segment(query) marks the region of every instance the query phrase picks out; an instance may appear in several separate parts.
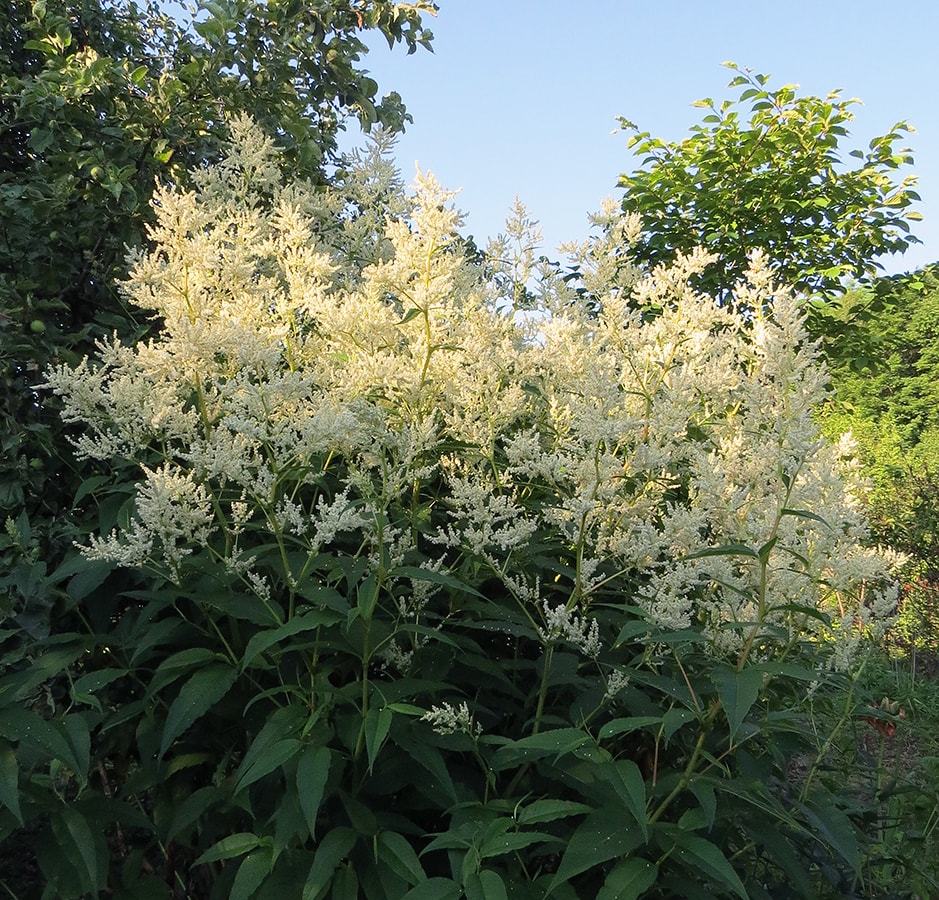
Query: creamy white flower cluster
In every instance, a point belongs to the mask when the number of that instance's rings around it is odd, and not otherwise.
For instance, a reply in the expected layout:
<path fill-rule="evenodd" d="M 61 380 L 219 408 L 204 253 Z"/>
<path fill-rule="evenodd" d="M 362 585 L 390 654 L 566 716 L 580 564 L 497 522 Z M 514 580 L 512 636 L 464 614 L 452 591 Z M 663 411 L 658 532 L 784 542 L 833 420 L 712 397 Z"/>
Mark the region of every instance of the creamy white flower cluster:
<path fill-rule="evenodd" d="M 136 255 L 125 290 L 130 301 L 153 312 L 163 324 L 158 338 L 129 348 L 114 340 L 101 343 L 97 359 L 51 370 L 47 384 L 62 397 L 66 420 L 84 424 L 77 452 L 98 459 L 158 454 L 165 465 L 142 471 L 132 525 L 88 544 L 88 555 L 134 566 L 156 561 L 176 573 L 186 555 L 208 544 L 267 601 L 273 582 L 253 567 L 251 529 L 260 529 L 312 557 L 344 542 L 384 579 L 414 553 L 444 574 L 443 559 L 474 559 L 508 586 L 543 642 L 569 641 L 593 658 L 602 649 L 598 625 L 586 612 L 597 598 L 638 606 L 658 626 L 704 628 L 716 653 L 766 655 L 804 633 L 832 638 L 836 664 L 846 666 L 859 635 L 886 622 L 894 599 L 885 556 L 867 548 L 856 472 L 846 465 L 846 449 L 823 442 L 812 415 L 825 396 L 825 374 L 793 296 L 773 282 L 768 262 L 757 255 L 733 305 L 723 306 L 688 287 L 709 258 L 698 252 L 643 276 L 625 264 L 609 236 L 580 249 L 596 302 L 588 309 L 558 277 L 525 289 L 540 307 L 522 318 L 506 295 L 507 280 L 536 279 L 522 211 L 516 210 L 518 251 L 494 286 L 464 251 L 452 194 L 421 173 L 412 196 L 403 194 L 383 159 L 372 156 L 335 192 L 283 184 L 275 150 L 250 122 L 241 121 L 226 161 L 196 173 L 194 192 L 164 188 L 155 197 L 152 251 Z M 394 585 L 401 616 L 414 621 L 431 591 L 402 575 Z M 533 542 L 564 571 L 545 593 L 524 559 Z M 431 482 L 435 496 L 422 537 L 408 517 Z M 625 220 L 615 242 L 626 242 L 637 226 Z M 830 627 L 811 612 L 819 608 L 833 618 Z"/>
<path fill-rule="evenodd" d="M 473 738 L 479 737 L 483 729 L 474 719 L 465 700 L 456 707 L 446 702 L 439 706 L 434 706 L 422 716 L 420 720 L 429 722 L 436 733 L 444 735 L 456 733 L 463 733 Z"/>

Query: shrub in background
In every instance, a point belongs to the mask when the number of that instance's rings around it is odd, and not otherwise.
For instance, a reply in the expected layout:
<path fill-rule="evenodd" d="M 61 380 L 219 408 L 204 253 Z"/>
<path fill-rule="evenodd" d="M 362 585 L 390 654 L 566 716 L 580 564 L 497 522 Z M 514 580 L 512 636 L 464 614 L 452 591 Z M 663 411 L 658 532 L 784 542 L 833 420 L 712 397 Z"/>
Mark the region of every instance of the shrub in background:
<path fill-rule="evenodd" d="M 898 627 L 893 633 L 894 645 L 913 654 L 924 653 L 924 661 L 935 669 L 939 647 L 939 610 L 935 595 L 939 585 L 937 501 L 939 494 L 939 422 L 937 406 L 935 333 L 939 320 L 939 274 L 933 265 L 910 274 L 877 280 L 868 291 L 857 290 L 815 312 L 829 323 L 820 331 L 839 340 L 826 342 L 834 395 L 822 410 L 821 425 L 828 435 L 851 431 L 857 443 L 858 456 L 872 485 L 867 500 L 873 538 L 896 549 L 908 558 L 901 577 L 904 584 Z"/>
<path fill-rule="evenodd" d="M 76 432 L 76 451 L 113 469 L 82 484 L 78 500 L 98 505 L 99 527 L 53 577 L 87 626 L 34 643 L 8 628 L 0 693 L 0 828 L 36 827 L 47 897 L 253 897 L 486 898 L 817 895 L 860 883 L 865 835 L 841 777 L 826 767 L 832 741 L 813 734 L 810 713 L 857 664 L 864 638 L 880 635 L 895 601 L 886 558 L 868 549 L 845 448 L 825 442 L 812 419 L 827 382 L 796 305 L 757 257 L 734 305 L 753 311 L 748 321 L 688 286 L 710 258 L 697 252 L 584 306 L 559 281 L 542 285 L 536 313 L 520 316 L 465 253 L 451 196 L 425 175 L 409 199 L 376 159 L 358 177 L 358 199 L 282 182 L 273 146 L 242 119 L 225 160 L 193 174 L 195 190 L 158 192 L 152 251 L 135 256 L 126 297 L 158 318 L 159 332 L 144 344 L 101 341 L 95 358 L 47 373 Z"/>

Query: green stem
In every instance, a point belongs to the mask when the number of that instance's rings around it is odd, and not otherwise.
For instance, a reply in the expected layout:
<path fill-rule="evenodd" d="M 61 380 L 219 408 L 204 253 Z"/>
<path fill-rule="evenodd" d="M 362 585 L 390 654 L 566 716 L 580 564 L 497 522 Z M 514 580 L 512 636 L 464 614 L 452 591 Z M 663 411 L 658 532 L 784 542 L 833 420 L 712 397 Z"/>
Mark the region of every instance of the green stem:
<path fill-rule="evenodd" d="M 533 735 L 539 733 L 546 697 L 548 685 L 548 680 L 553 659 L 554 645 L 552 644 L 547 647 L 545 654 L 544 666 L 539 691 L 532 732 Z"/>
<path fill-rule="evenodd" d="M 362 666 L 360 704 L 361 724 L 354 751 L 353 758 L 357 763 L 360 758 L 365 744 L 365 725 L 369 704 L 368 690 L 369 686 L 369 677 L 368 673 L 371 655 L 371 650 L 369 649 L 371 620 L 363 620 L 365 624 L 365 632 L 363 640 Z"/>
<path fill-rule="evenodd" d="M 707 731 L 702 728 L 691 757 L 677 784 L 662 802 L 648 820 L 648 824 L 655 825 L 677 796 L 686 789 L 690 782 L 702 750 Z"/>
<path fill-rule="evenodd" d="M 764 553 L 761 549 L 760 554 L 760 575 L 759 579 L 757 620 L 751 629 L 739 656 L 736 666 L 738 672 L 742 670 L 748 659 L 754 643 L 763 626 L 768 612 L 767 593 L 767 575 L 769 559 L 772 551 L 768 550 Z M 798 474 L 798 469 L 790 478 L 786 486 L 785 496 L 777 509 L 772 528 L 764 547 L 768 546 L 777 538 L 784 510 L 788 508 L 795 480 Z"/>
<path fill-rule="evenodd" d="M 845 724 L 851 719 L 854 709 L 854 694 L 861 675 L 867 663 L 867 657 L 862 662 L 851 682 L 851 686 L 846 695 L 841 715 L 819 751 L 805 780 L 799 798 L 803 803 L 808 794 L 809 789 L 823 760 L 824 760 Z"/>
<path fill-rule="evenodd" d="M 672 803 L 688 786 L 695 772 L 698 762 L 701 757 L 705 740 L 710 727 L 721 707 L 720 701 L 714 701 L 706 718 L 702 723 L 698 738 L 691 756 L 678 782 L 672 790 L 660 804 L 648 820 L 648 824 L 652 825 L 656 824 Z"/>

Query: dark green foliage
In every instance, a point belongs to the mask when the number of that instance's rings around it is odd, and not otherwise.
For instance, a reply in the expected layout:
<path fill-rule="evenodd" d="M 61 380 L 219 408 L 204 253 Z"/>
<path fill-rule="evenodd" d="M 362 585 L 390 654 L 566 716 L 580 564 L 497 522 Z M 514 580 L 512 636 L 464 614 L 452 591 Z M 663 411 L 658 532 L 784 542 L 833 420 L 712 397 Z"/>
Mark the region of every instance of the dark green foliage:
<path fill-rule="evenodd" d="M 35 843 L 50 897 L 196 897 L 543 898 L 819 896 L 826 879 L 834 893 L 858 883 L 864 852 L 856 804 L 803 718 L 795 712 L 815 672 L 808 657 L 736 672 L 699 650 L 695 634 L 660 633 L 614 597 L 596 609 L 605 636 L 630 633 L 594 663 L 560 646 L 546 653 L 528 621 L 464 567 L 465 588 L 447 588 L 434 603 L 443 632 L 425 626 L 407 676 L 382 668 L 375 653 L 397 631 L 394 595 L 379 588 L 374 608 L 361 602 L 372 589 L 352 559 L 334 556 L 318 562 L 301 589 L 315 604 L 299 606 L 290 622 L 280 624 L 250 595 L 241 594 L 222 571 L 188 569 L 182 589 L 146 585 L 118 594 L 117 574 L 99 571 L 100 583 L 84 594 L 84 572 L 53 577 L 63 596 L 83 593 L 89 632 L 60 634 L 33 660 L 15 632 L 4 631 L 5 674 L 0 682 L 0 826 L 7 837 L 24 825 L 39 831 Z M 466 703 L 484 733 L 438 734 L 419 716 L 440 702 Z M 595 666 L 624 668 L 632 679 L 613 705 L 604 704 Z M 794 758 L 820 762 L 809 777 L 792 775 Z"/>
<path fill-rule="evenodd" d="M 719 257 L 700 278 L 703 289 L 727 295 L 745 275 L 750 250 L 762 249 L 776 265 L 781 279 L 803 293 L 840 293 L 845 277 L 865 278 L 877 271 L 876 257 L 903 250 L 917 240 L 909 234 L 909 221 L 922 218 L 909 208 L 917 198 L 912 176 L 897 183 L 897 170 L 912 161 L 909 150 L 896 146 L 910 128 L 902 121 L 884 135 L 873 139 L 866 151 L 854 150 L 848 155 L 860 161 L 851 166 L 838 145 L 847 137 L 853 103 L 834 92 L 823 98 L 797 95 L 796 86 L 788 85 L 773 91 L 767 87 L 768 77 L 725 64 L 737 73 L 729 87 L 742 89 L 737 100 L 696 102 L 708 113 L 681 143 L 664 142 L 623 119 L 621 126 L 636 133 L 629 142 L 640 159 L 638 170 L 619 178 L 625 193 L 622 209 L 642 216 L 642 236 L 635 246 L 636 260 L 652 267 L 700 246 Z"/>
<path fill-rule="evenodd" d="M 127 249 L 141 244 L 150 215 L 149 202 L 156 181 L 185 181 L 187 169 L 217 160 L 230 116 L 247 112 L 276 135 L 296 176 L 323 181 L 325 167 L 335 160 L 337 134 L 350 118 L 400 131 L 408 117 L 397 93 L 379 99 L 378 86 L 361 66 L 364 30 L 376 29 L 392 44 L 429 47 L 432 35 L 421 23 L 420 14 L 435 11 L 431 2 L 403 5 L 384 0 L 315 2 L 238 0 L 202 3 L 196 24 L 173 20 L 160 2 L 139 4 L 129 0 L 8 0 L 0 8 L 0 521 L 27 509 L 33 528 L 45 535 L 68 510 L 77 487 L 93 470 L 76 471 L 54 401 L 39 396 L 35 388 L 50 361 L 76 361 L 93 350 L 95 339 L 116 331 L 132 340 L 148 330 L 147 318 L 127 305 L 119 292 Z"/>

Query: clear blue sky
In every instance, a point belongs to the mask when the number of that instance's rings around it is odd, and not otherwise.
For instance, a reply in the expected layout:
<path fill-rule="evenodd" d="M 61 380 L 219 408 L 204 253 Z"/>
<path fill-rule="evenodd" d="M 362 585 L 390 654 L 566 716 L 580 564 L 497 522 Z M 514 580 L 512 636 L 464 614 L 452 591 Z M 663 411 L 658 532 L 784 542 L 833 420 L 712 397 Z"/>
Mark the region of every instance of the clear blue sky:
<path fill-rule="evenodd" d="M 796 82 L 804 93 L 822 95 L 841 87 L 845 96 L 862 98 L 844 155 L 905 119 L 917 128 L 907 143 L 913 150 L 924 219 L 915 230 L 923 242 L 900 257 L 882 257 L 886 273 L 902 272 L 939 259 L 939 0 L 788 0 L 784 3 L 723 0 L 438 0 L 439 15 L 428 21 L 435 35 L 433 55 L 420 50 L 412 56 L 377 42 L 363 62 L 384 91 L 398 90 L 415 120 L 398 143 L 397 159 L 407 179 L 413 176 L 416 161 L 449 188 L 463 189 L 457 204 L 468 214 L 467 229 L 480 242 L 499 231 L 516 194 L 542 224 L 546 251 L 588 233 L 587 216 L 605 196 L 619 197 L 617 175 L 634 168 L 625 133 L 610 135 L 620 115 L 665 140 L 680 140 L 704 113 L 690 104 L 701 97 L 729 98 L 731 73 L 720 65 L 726 59 L 771 76 L 770 87 Z"/>

